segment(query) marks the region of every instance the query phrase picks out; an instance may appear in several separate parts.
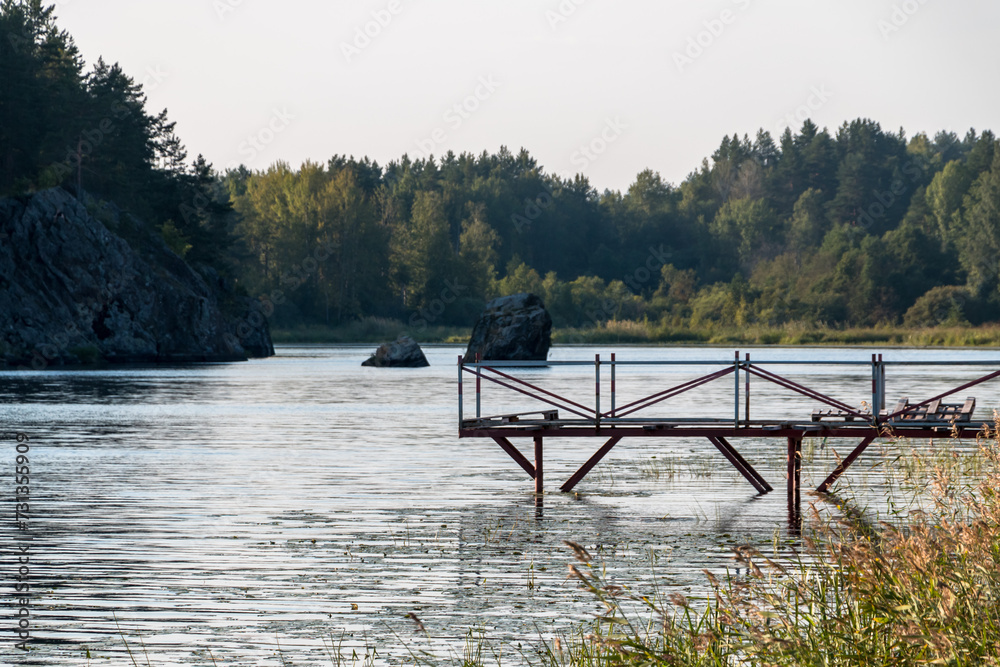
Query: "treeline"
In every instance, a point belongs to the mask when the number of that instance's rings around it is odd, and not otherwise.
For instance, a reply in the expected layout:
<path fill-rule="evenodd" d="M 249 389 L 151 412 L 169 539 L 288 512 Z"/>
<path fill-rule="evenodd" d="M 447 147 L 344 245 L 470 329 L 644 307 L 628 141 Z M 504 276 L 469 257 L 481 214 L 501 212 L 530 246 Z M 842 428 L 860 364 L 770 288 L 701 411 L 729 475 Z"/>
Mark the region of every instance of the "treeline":
<path fill-rule="evenodd" d="M 297 170 L 280 163 L 263 172 L 234 171 L 223 177 L 240 218 L 237 230 L 250 258 L 239 274 L 252 293 L 276 295 L 278 323 L 338 323 L 368 315 L 396 317 L 413 326 L 468 323 L 489 296 L 532 290 L 545 298 L 558 326 L 587 326 L 614 319 L 651 320 L 677 327 L 812 322 L 835 326 L 963 324 L 998 319 L 1000 298 L 1000 153 L 993 133 L 915 135 L 884 131 L 875 121 L 859 119 L 830 132 L 807 121 L 798 132 L 787 130 L 776 142 L 768 132 L 724 138 L 718 150 L 677 187 L 650 170 L 640 173 L 627 192 L 597 191 L 582 175 L 569 180 L 548 174 L 526 151 L 455 155 L 412 161 L 406 156 L 383 167 L 366 159 L 335 157 L 326 164 L 307 163 Z"/>
<path fill-rule="evenodd" d="M 339 325 L 370 316 L 400 319 L 411 327 L 469 324 L 490 296 L 531 290 L 543 296 L 558 326 L 585 327 L 610 320 L 642 320 L 676 328 L 821 323 L 831 327 L 983 323 L 1000 319 L 1000 152 L 992 132 L 905 136 L 862 118 L 830 131 L 809 122 L 776 138 L 767 132 L 729 137 L 680 184 L 667 183 L 655 171 L 642 171 L 626 192 L 598 191 L 582 174 L 569 179 L 550 174 L 525 151 L 454 155 L 412 161 L 407 155 L 383 166 L 370 160 L 336 156 L 326 163 L 276 164 L 264 171 L 234 170 L 219 175 L 200 157 L 191 164 L 165 113 L 148 114 L 141 86 L 102 60 L 87 72 L 69 35 L 57 29 L 51 11 L 35 0 L 2 0 L 0 20 L 0 193 L 13 194 L 56 185 L 112 201 L 153 225 L 178 254 L 266 301 L 276 326 Z"/>

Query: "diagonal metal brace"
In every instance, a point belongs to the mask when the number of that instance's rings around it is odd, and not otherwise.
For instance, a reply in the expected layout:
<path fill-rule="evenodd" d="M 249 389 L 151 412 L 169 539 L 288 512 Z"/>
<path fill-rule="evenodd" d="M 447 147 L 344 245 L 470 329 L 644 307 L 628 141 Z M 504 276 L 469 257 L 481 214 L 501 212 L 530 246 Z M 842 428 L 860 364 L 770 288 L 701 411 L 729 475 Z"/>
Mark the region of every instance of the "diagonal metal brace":
<path fill-rule="evenodd" d="M 617 435 L 609 440 L 561 487 L 561 491 L 565 492 L 569 492 L 610 452 L 612 448 L 620 442 L 623 438 Z"/>
<path fill-rule="evenodd" d="M 800 384 L 759 367 L 751 365 L 746 367 L 747 371 L 772 383 L 823 403 L 854 416 L 867 421 L 870 416 L 860 412 L 849 405 L 843 402 Z"/>
<path fill-rule="evenodd" d="M 881 421 L 890 421 L 900 416 L 910 412 L 914 412 L 918 409 L 928 405 L 933 402 L 950 396 L 982 383 L 986 382 L 1000 376 L 1000 371 L 996 371 L 971 382 L 967 383 L 919 403 L 914 405 L 909 405 L 905 408 L 884 417 Z"/>
<path fill-rule="evenodd" d="M 536 479 L 536 474 L 535 466 L 506 438 L 501 436 L 493 436 L 493 440 L 517 463 L 526 471 L 531 479 Z"/>
<path fill-rule="evenodd" d="M 465 371 L 480 378 L 522 394 L 558 409 L 564 410 L 586 419 L 591 419 L 593 413 L 582 412 L 567 405 L 561 404 L 542 395 L 538 395 L 531 392 L 489 376 L 479 371 L 473 371 L 466 368 Z M 557 399 L 571 405 L 579 405 L 579 404 L 537 387 L 516 378 L 510 378 L 514 381 L 548 395 L 553 396 Z M 511 377 L 491 369 L 484 368 L 483 370 L 490 370 L 504 377 Z M 589 411 L 589 408 L 582 408 Z"/>
<path fill-rule="evenodd" d="M 868 447 L 877 437 L 873 435 L 865 437 L 862 441 L 837 467 L 831 474 L 817 489 L 818 492 L 823 493 L 827 492 L 829 488 Z"/>
<path fill-rule="evenodd" d="M 773 490 L 769 483 L 749 464 L 731 444 L 722 437 L 709 436 L 708 439 L 755 488 L 761 494 L 767 493 Z"/>
<path fill-rule="evenodd" d="M 609 418 L 613 417 L 622 418 L 628 415 L 653 406 L 681 394 L 723 377 L 734 372 L 735 368 L 729 367 L 705 376 L 691 380 L 682 384 L 643 398 L 604 414 L 601 418 Z"/>

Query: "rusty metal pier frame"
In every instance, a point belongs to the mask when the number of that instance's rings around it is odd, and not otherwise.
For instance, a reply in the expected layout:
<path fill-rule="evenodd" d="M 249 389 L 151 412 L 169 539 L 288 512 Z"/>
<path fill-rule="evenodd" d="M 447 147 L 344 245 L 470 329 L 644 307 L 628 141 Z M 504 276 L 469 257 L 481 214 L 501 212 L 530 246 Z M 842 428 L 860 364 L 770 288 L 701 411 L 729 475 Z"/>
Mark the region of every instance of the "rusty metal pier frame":
<path fill-rule="evenodd" d="M 606 441 L 559 489 L 570 493 L 605 456 L 625 438 L 703 438 L 709 441 L 761 495 L 774 489 L 729 441 L 741 438 L 781 438 L 787 441 L 787 491 L 790 504 L 800 502 L 802 441 L 806 437 L 853 439 L 859 442 L 815 490 L 825 494 L 877 438 L 975 438 L 994 425 L 992 413 L 987 421 L 971 419 L 976 399 L 968 397 L 964 404 L 944 404 L 941 400 L 1000 377 L 1000 369 L 917 403 L 903 399 L 892 408 L 886 410 L 886 369 L 893 366 L 1000 367 L 1000 361 L 884 361 L 881 354 L 873 354 L 870 361 L 752 361 L 748 353 L 741 359 L 738 350 L 732 362 L 682 360 L 670 361 L 619 361 L 613 353 L 606 362 L 598 354 L 593 361 L 519 362 L 469 361 L 458 358 L 458 398 L 459 438 L 492 438 L 534 481 L 537 495 L 544 492 L 544 438 L 598 438 Z M 775 373 L 772 367 L 793 366 L 871 366 L 871 397 L 865 397 L 864 407 L 853 406 Z M 639 412 L 732 375 L 734 407 L 731 418 L 669 418 L 636 416 Z M 617 405 L 618 366 L 684 366 L 712 367 L 713 371 L 621 406 Z M 516 377 L 517 369 L 592 365 L 595 379 L 594 405 L 588 406 Z M 825 406 L 805 418 L 751 419 L 751 376 L 798 394 Z M 540 410 L 483 417 L 483 382 L 529 397 Z M 475 418 L 465 418 L 465 377 L 475 377 Z M 534 462 L 525 457 L 510 439 L 530 437 L 534 445 Z M 602 411 L 603 367 L 609 368 L 610 409 Z"/>

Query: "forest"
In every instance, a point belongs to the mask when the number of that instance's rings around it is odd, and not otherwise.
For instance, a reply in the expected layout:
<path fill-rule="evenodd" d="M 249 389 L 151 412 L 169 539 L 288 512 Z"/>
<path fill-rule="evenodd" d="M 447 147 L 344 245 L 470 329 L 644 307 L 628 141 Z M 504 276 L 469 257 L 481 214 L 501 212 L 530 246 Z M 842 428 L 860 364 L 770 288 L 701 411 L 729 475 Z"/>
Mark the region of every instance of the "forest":
<path fill-rule="evenodd" d="M 220 174 L 200 156 L 191 160 L 165 112 L 149 113 L 142 87 L 119 67 L 100 60 L 88 69 L 73 42 L 39 2 L 2 1 L 0 17 L 0 194 L 11 197 L 54 186 L 115 204 L 156 228 L 174 252 L 264 301 L 274 327 L 342 326 L 376 317 L 396 321 L 416 334 L 431 326 L 469 326 L 488 298 L 529 290 L 543 297 L 557 328 L 588 329 L 626 321 L 673 330 L 800 324 L 833 328 L 967 326 L 1000 321 L 1000 152 L 993 132 L 916 134 L 884 129 L 873 119 L 858 118 L 831 130 L 809 121 L 776 137 L 766 131 L 728 135 L 679 185 L 668 182 L 652 169 L 640 172 L 627 191 L 601 190 L 580 174 L 569 180 L 549 173 L 524 149 L 412 159 L 404 155 L 385 164 L 341 155 L 296 166 L 279 162 L 260 172 L 241 167 Z"/>

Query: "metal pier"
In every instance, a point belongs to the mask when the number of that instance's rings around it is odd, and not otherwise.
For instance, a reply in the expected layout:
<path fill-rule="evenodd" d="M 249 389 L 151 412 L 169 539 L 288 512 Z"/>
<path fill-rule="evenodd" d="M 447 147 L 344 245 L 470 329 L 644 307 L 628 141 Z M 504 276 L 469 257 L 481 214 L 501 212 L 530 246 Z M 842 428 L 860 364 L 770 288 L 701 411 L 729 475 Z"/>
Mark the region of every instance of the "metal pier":
<path fill-rule="evenodd" d="M 992 411 L 987 420 L 975 419 L 976 398 L 965 397 L 954 403 L 945 400 L 1000 377 L 999 369 L 926 399 L 903 398 L 886 408 L 886 374 L 891 367 L 923 366 L 1000 368 L 1000 361 L 885 361 L 882 354 L 873 354 L 870 361 L 754 361 L 736 351 L 733 361 L 618 361 L 615 353 L 603 360 L 537 362 L 458 361 L 458 396 L 459 438 L 492 438 L 534 481 L 536 494 L 544 491 L 544 439 L 548 437 L 597 439 L 604 442 L 559 489 L 564 492 L 572 491 L 613 448 L 626 438 L 705 438 L 762 495 L 774 488 L 730 442 L 743 438 L 785 439 L 787 446 L 787 491 L 790 503 L 800 500 L 802 439 L 809 437 L 849 439 L 858 443 L 815 490 L 826 493 L 877 438 L 976 438 L 995 426 Z M 782 366 L 804 366 L 817 367 L 871 367 L 871 394 L 851 405 L 779 374 Z M 709 371 L 673 386 L 665 387 L 626 404 L 618 405 L 618 368 L 637 367 L 701 367 Z M 654 417 L 651 409 L 681 395 L 694 393 L 710 384 L 731 381 L 733 404 L 729 413 L 711 418 Z M 579 402 L 518 377 L 519 370 L 563 366 L 593 366 L 594 392 L 592 405 Z M 810 414 L 793 414 L 783 418 L 753 418 L 751 397 L 751 377 L 765 385 L 764 398 L 768 399 L 766 388 L 775 386 L 805 397 L 817 405 Z M 531 411 L 492 415 L 483 415 L 484 385 L 522 396 Z M 466 386 L 470 377 L 475 379 L 475 417 L 465 415 Z M 530 438 L 534 446 L 534 461 L 529 460 L 511 441 L 518 438 Z M 602 410 L 602 387 L 610 404 Z"/>

